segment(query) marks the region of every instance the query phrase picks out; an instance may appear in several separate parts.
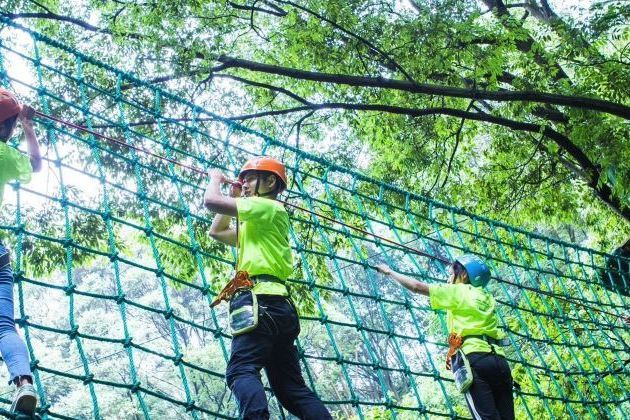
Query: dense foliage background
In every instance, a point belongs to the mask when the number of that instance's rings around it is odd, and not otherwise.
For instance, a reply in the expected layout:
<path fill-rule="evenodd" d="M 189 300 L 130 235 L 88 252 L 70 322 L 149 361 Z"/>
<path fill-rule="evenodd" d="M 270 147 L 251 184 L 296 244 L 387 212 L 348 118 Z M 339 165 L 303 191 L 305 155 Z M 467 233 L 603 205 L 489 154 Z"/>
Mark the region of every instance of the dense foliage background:
<path fill-rule="evenodd" d="M 167 2 L 4 0 L 1 15 L 40 30 L 172 90 L 221 115 L 240 121 L 345 165 L 356 166 L 374 176 L 480 214 L 610 250 L 627 238 L 629 230 L 629 116 L 630 56 L 628 24 L 629 6 L 623 1 L 565 2 L 484 0 L 380 1 L 171 1 Z"/>
<path fill-rule="evenodd" d="M 20 1 L 2 0 L 0 15 L 163 87 L 215 113 L 283 140 L 288 144 L 399 187 L 548 237 L 609 252 L 630 234 L 630 6 L 623 1 L 577 2 L 572 8 L 546 1 L 280 1 Z M 236 408 L 222 377 L 229 341 L 218 332 L 226 313 L 211 314 L 206 297 L 193 287 L 208 284 L 216 291 L 230 274 L 233 251 L 207 238 L 209 215 L 199 204 L 204 179 L 168 177 L 168 164 L 150 160 L 154 170 L 139 170 L 126 149 L 109 144 L 114 153 L 100 153 L 80 134 L 50 130 L 37 125 L 50 163 L 32 184 L 7 193 L 0 235 L 22 254 L 17 317 L 29 316 L 31 326 L 29 340 L 42 366 L 84 376 L 84 357 L 95 377 L 128 384 L 132 364 L 142 385 L 165 396 L 185 400 L 181 367 L 174 367 L 172 356 L 182 350 L 186 361 L 216 374 L 187 368 L 189 386 L 198 404 L 234 416 Z M 490 289 L 499 297 L 501 319 L 514 340 L 507 353 L 523 393 L 517 400 L 517 417 L 604 417 L 627 412 L 628 334 L 623 296 L 600 287 L 606 261 L 600 254 L 506 228 L 418 200 L 407 203 L 404 194 L 383 194 L 376 184 L 329 172 L 326 166 L 305 158 L 291 187 L 317 200 L 317 210 L 437 255 L 461 252 L 462 247 L 496 258 L 492 270 L 522 286 L 494 283 Z M 436 282 L 446 277 L 443 266 L 349 236 L 343 229 L 331 233 L 302 214 L 294 213 L 292 242 L 305 252 L 295 255 L 294 294 L 304 321 L 300 344 L 306 356 L 307 376 L 325 400 L 343 402 L 331 406 L 339 419 L 358 415 L 350 397 L 369 402 L 361 414 L 368 418 L 391 418 L 393 406 L 416 407 L 420 400 L 430 414 L 468 415 L 462 399 L 455 393 L 443 364 L 444 315 L 430 312 L 425 299 L 414 300 L 387 281 L 351 261 L 387 262 Z M 257 140 L 219 130 L 215 120 L 202 121 L 185 106 L 166 99 L 158 105 L 151 89 L 118 80 L 100 67 L 85 65 L 85 80 L 108 94 L 67 80 L 78 72 L 76 58 L 39 42 L 43 62 L 68 74 L 43 70 L 53 113 L 83 125 L 90 118 L 78 110 L 87 96 L 94 112 L 115 122 L 121 113 L 135 132 L 92 118 L 96 130 L 187 159 L 178 149 L 228 167 L 247 157 L 244 153 L 227 156 L 228 145 L 255 144 Z M 79 380 L 44 373 L 41 377 L 54 412 L 80 417 L 94 417 L 92 390 Z M 142 418 L 133 392 L 97 385 L 101 415 L 106 418 Z M 119 343 L 105 344 L 72 334 L 73 328 L 96 337 L 121 337 L 125 310 L 127 327 L 137 345 L 134 363 Z M 186 416 L 185 409 L 158 398 L 146 397 L 153 418 Z M 33 61 L 22 68 L 6 54 L 3 63 L 11 77 L 37 84 Z M 34 53 L 29 40 L 7 25 L 0 30 L 4 46 Z M 176 115 L 183 126 L 157 124 L 157 114 Z M 191 125 L 226 140 L 225 146 L 193 132 Z M 121 110 L 117 89 L 137 104 Z M 36 88 L 26 89 L 11 79 L 26 97 L 37 101 Z M 123 310 L 116 297 L 122 291 L 134 304 Z M 168 298 L 178 323 L 163 314 Z M 399 418 L 417 418 L 417 412 L 401 409 Z M 147 139 L 168 140 L 169 149 Z M 195 244 L 206 254 L 190 252 Z M 296 152 L 286 157 L 293 165 Z"/>

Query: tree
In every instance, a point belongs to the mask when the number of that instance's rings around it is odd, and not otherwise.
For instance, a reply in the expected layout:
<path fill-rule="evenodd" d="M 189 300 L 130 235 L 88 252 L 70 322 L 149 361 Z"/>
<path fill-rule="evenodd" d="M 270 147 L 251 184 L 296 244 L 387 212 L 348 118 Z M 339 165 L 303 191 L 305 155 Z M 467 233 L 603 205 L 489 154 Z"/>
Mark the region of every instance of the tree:
<path fill-rule="evenodd" d="M 611 225 L 627 233 L 630 216 L 628 197 L 630 183 L 627 150 L 629 108 L 628 29 L 621 17 L 630 13 L 623 1 L 594 4 L 582 22 L 557 14 L 546 0 L 514 3 L 500 0 L 467 1 L 437 0 L 430 2 L 336 2 L 272 0 L 264 1 L 181 2 L 134 4 L 111 2 L 76 8 L 60 2 L 16 2 L 14 9 L 2 13 L 6 18 L 27 22 L 93 51 L 107 49 L 106 57 L 117 64 L 123 55 L 133 57 L 133 70 L 225 115 L 284 138 L 292 138 L 295 144 L 314 151 L 334 126 L 348 127 L 327 141 L 339 147 L 328 154 L 339 158 L 348 150 L 368 145 L 369 160 L 362 163 L 373 175 L 477 212 L 537 227 L 541 220 L 549 226 L 572 225 L 603 236 Z M 601 241 L 607 244 L 621 240 L 609 237 Z"/>
<path fill-rule="evenodd" d="M 443 263 L 402 251 L 329 221 L 334 218 L 396 240 L 443 260 L 463 251 L 486 255 L 498 276 L 518 283 L 492 282 L 501 306 L 501 323 L 516 341 L 509 356 L 522 389 L 517 406 L 521 416 L 562 416 L 568 403 L 575 416 L 623 413 L 623 374 L 627 361 L 624 297 L 601 287 L 607 258 L 591 249 L 571 246 L 480 218 L 485 215 L 578 243 L 614 243 L 630 231 L 623 218 L 628 186 L 626 29 L 622 18 L 628 7 L 614 2 L 594 6 L 582 22 L 558 16 L 546 2 L 344 2 L 245 1 L 70 4 L 27 0 L 11 2 L 2 12 L 3 20 L 25 22 L 47 35 L 125 69 L 237 121 L 411 191 L 424 193 L 472 210 L 460 213 L 327 167 L 316 159 L 301 162 L 290 189 L 304 194 L 296 199 L 328 217 L 317 220 L 296 210 L 292 215 L 291 241 L 295 248 L 292 284 L 305 329 L 300 339 L 307 379 L 346 418 L 361 410 L 366 418 L 386 418 L 398 411 L 412 419 L 423 408 L 440 415 L 466 415 L 464 401 L 455 394 L 442 364 L 446 327 L 443 315 L 432 315 L 425 299 L 415 302 L 366 267 L 376 256 L 435 283 L 445 277 Z M 134 150 L 63 126 L 37 125 L 50 146 L 50 172 L 59 179 L 45 192 L 46 208 L 31 210 L 11 193 L 2 209 L 20 258 L 20 315 L 29 314 L 31 339 L 42 368 L 59 365 L 60 371 L 80 373 L 48 385 L 54 411 L 89 416 L 94 407 L 80 344 L 97 379 L 116 382 L 101 391 L 103 416 L 141 416 L 140 397 L 152 395 L 148 411 L 168 417 L 185 413 L 186 383 L 200 406 L 232 414 L 235 408 L 221 376 L 227 353 L 223 332 L 224 308 L 211 315 L 207 302 L 231 274 L 234 252 L 207 237 L 210 216 L 201 205 L 202 181 L 154 157 L 135 158 Z M 51 104 L 50 113 L 81 124 L 93 124 L 96 131 L 155 148 L 157 153 L 233 169 L 246 157 L 241 151 L 227 157 L 227 143 L 250 141 L 216 129 L 211 117 L 200 119 L 190 109 L 147 86 L 139 86 L 41 41 L 36 41 L 42 65 L 45 93 L 31 88 L 29 94 Z M 8 28 L 1 47 L 35 52 Z M 124 304 L 133 341 L 124 342 Z M 143 392 L 127 388 L 131 381 L 134 366 Z M 22 78 L 5 62 L 10 80 Z M 137 357 L 132 363 L 124 345 L 131 346 Z M 203 142 L 194 136 L 204 130 Z"/>

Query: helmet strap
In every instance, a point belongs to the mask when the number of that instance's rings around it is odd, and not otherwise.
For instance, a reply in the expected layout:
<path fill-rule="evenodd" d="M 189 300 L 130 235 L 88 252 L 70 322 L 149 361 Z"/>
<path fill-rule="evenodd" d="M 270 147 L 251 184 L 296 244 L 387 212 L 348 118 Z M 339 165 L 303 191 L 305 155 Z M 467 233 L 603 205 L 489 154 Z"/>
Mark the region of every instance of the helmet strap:
<path fill-rule="evenodd" d="M 17 121 L 18 115 L 17 115 L 10 117 L 0 123 L 0 126 L 3 130 L 6 137 L 4 137 L 0 138 L 0 142 L 2 142 L 6 143 L 12 136 L 16 126 L 17 125 Z"/>
<path fill-rule="evenodd" d="M 257 174 L 256 177 L 256 182 L 254 194 L 256 196 L 260 195 L 259 194 L 260 178 L 260 174 Z"/>
<path fill-rule="evenodd" d="M 269 191 L 265 193 L 259 193 L 259 189 L 261 177 L 261 173 L 258 173 L 257 176 L 255 190 L 254 195 L 256 196 L 263 197 L 267 197 L 275 195 L 275 190 L 276 192 L 277 188 L 271 191 Z"/>

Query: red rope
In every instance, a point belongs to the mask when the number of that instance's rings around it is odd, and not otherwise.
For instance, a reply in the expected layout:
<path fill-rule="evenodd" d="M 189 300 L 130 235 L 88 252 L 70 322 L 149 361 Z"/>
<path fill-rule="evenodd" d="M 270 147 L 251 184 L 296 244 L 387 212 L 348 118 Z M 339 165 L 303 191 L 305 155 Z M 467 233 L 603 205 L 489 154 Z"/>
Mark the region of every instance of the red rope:
<path fill-rule="evenodd" d="M 91 130 L 87 127 L 69 122 L 35 110 L 35 115 L 63 124 L 67 126 L 90 134 L 94 136 L 138 151 L 159 159 L 164 160 L 202 175 L 207 172 L 196 167 L 184 164 L 176 160 L 160 155 L 143 148 L 131 145 L 124 141 L 107 136 Z M 367 231 L 357 227 L 337 220 L 283 200 L 278 200 L 286 205 L 345 227 L 394 245 L 399 248 L 426 257 L 436 259 L 446 264 L 451 264 L 451 262 L 441 257 L 432 255 L 373 233 Z M 234 186 L 240 187 L 241 184 L 237 181 L 228 180 L 227 183 Z"/>
<path fill-rule="evenodd" d="M 96 132 L 84 126 L 78 125 L 35 110 L 36 115 L 40 116 L 90 134 L 94 136 L 135 150 L 182 167 L 202 175 L 206 174 L 206 171 L 180 162 L 155 153 L 143 148 L 131 145 L 124 141 L 113 138 Z M 393 245 L 400 250 L 405 250 L 418 255 L 437 260 L 448 265 L 452 264 L 452 262 L 442 257 L 424 252 L 357 227 L 337 220 L 283 200 L 277 200 L 291 207 L 345 227 Z M 536 289 L 539 293 L 599 312 L 607 314 L 614 317 L 618 317 L 618 315 L 604 310 L 600 310 L 581 303 L 566 298 L 550 292 Z M 492 277 L 497 280 L 520 288 L 533 289 L 498 277 Z M 620 317 L 625 324 L 630 324 L 630 316 Z M 230 185 L 237 186 L 241 185 L 238 181 L 226 180 Z M 376 268 L 376 267 L 366 263 L 367 267 Z"/>
<path fill-rule="evenodd" d="M 128 147 L 135 150 L 169 162 L 179 166 L 204 175 L 207 172 L 192 166 L 190 166 L 175 160 L 152 152 L 146 149 L 128 144 L 129 143 L 101 134 L 96 132 L 84 126 L 78 125 L 35 110 L 35 114 L 37 115 L 68 126 L 72 128 L 86 132 L 96 137 L 121 145 Z"/>

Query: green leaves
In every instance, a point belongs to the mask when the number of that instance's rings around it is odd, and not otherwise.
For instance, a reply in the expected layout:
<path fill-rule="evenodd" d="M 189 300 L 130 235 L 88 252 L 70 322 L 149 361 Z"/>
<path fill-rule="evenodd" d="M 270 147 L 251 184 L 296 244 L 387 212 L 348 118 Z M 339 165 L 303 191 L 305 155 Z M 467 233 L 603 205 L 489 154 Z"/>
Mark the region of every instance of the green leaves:
<path fill-rule="evenodd" d="M 548 21 L 534 16 L 521 21 L 523 10 L 514 8 L 499 16 L 482 12 L 475 3 L 439 1 L 431 7 L 402 7 L 392 4 L 366 5 L 362 2 L 337 3 L 314 1 L 305 3 L 273 2 L 283 12 L 276 15 L 265 11 L 266 6 L 248 10 L 249 3 L 239 3 L 239 9 L 227 2 L 114 5 L 97 2 L 91 6 L 101 11 L 99 26 L 116 34 L 117 43 L 136 58 L 134 70 L 145 78 L 180 73 L 179 94 L 198 90 L 196 83 L 206 77 L 193 74 L 200 67 L 212 67 L 212 58 L 224 53 L 292 68 L 343 74 L 376 76 L 405 79 L 410 74 L 415 81 L 490 90 L 525 90 L 587 95 L 627 103 L 630 73 L 623 64 L 622 48 L 628 32 L 612 16 L 626 11 L 621 2 L 594 6 L 592 20 L 576 21 L 568 15 Z M 335 134 L 339 143 L 368 145 L 374 174 L 406 188 L 430 192 L 440 199 L 510 221 L 528 224 L 528 215 L 544 213 L 550 227 L 564 219 L 589 227 L 580 215 L 592 178 L 578 175 L 577 182 L 568 183 L 567 173 L 587 174 L 562 147 L 546 138 L 532 139 L 530 134 L 475 121 L 462 122 L 454 117 L 434 116 L 415 118 L 377 113 L 335 111 L 334 118 L 308 117 L 302 134 L 313 141 L 312 151 L 335 126 L 349 125 L 350 131 Z M 492 103 L 476 102 L 472 110 L 524 122 L 533 122 L 560 132 L 605 171 L 610 167 L 623 174 L 627 136 L 627 125 L 617 118 L 524 102 Z M 465 110 L 468 101 L 366 88 L 308 82 L 247 71 L 229 71 L 249 79 L 285 88 L 314 103 L 337 102 L 396 105 L 417 109 L 444 106 Z M 287 96 L 258 87 L 236 84 L 219 91 L 225 100 L 239 108 L 231 113 L 240 115 L 300 105 Z M 296 134 L 296 124 L 305 114 L 288 114 L 268 119 L 253 119 L 253 126 L 287 139 Z M 548 203 L 539 201 L 550 184 L 562 186 L 560 201 L 571 205 L 555 206 L 558 196 Z M 617 200 L 624 196 L 623 182 L 608 183 L 608 177 L 599 175 L 599 188 L 611 188 Z M 198 103 L 226 114 L 221 98 L 199 98 Z M 606 207 L 589 199 L 599 217 L 617 219 Z M 559 123 L 546 118 L 550 111 L 560 114 L 565 122 Z M 500 176 L 486 171 L 490 166 L 508 168 Z M 528 190 L 536 199 L 524 200 L 518 190 Z M 57 24 L 80 35 L 80 27 Z M 103 49 L 101 41 L 94 40 L 90 48 Z M 59 13 L 82 13 L 80 9 L 69 11 L 59 7 Z M 537 176 L 524 179 L 522 170 Z M 546 170 L 541 165 L 541 156 L 546 156 Z M 528 159 L 537 148 L 536 159 Z M 458 182 L 443 182 L 454 177 Z"/>

